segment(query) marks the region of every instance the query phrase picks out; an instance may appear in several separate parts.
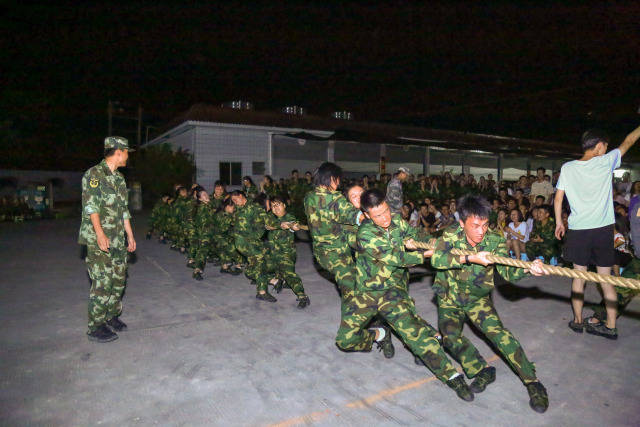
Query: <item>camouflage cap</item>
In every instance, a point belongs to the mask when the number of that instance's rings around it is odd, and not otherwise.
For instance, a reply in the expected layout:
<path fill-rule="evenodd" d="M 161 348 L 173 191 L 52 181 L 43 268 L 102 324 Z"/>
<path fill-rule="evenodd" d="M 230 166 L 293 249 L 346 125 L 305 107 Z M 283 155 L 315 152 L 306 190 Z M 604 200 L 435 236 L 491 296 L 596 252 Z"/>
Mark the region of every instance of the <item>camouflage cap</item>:
<path fill-rule="evenodd" d="M 104 143 L 104 148 L 106 149 L 113 148 L 122 150 L 135 151 L 129 147 L 128 141 L 126 138 L 118 136 L 110 136 L 105 138 Z"/>

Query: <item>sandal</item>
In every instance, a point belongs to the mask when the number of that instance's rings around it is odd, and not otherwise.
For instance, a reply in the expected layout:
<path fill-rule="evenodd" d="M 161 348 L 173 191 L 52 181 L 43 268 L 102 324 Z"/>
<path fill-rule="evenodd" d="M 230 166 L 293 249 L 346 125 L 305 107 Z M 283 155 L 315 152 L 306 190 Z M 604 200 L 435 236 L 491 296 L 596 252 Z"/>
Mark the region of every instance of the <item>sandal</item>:
<path fill-rule="evenodd" d="M 581 323 L 574 322 L 572 319 L 569 323 L 568 321 L 568 327 L 572 330 L 577 333 L 583 333 L 584 325 L 585 325 L 585 321 L 584 321 Z"/>
<path fill-rule="evenodd" d="M 598 323 L 586 323 L 586 332 L 594 335 L 601 336 L 613 340 L 617 340 L 618 337 L 617 328 L 608 328 L 604 323 L 600 322 Z"/>

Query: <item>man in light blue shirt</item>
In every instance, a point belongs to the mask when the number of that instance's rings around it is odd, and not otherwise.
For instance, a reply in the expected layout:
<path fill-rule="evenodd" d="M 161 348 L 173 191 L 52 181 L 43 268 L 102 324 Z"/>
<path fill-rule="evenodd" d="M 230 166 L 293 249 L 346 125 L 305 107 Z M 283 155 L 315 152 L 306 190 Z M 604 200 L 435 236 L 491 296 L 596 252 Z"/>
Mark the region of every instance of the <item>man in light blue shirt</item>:
<path fill-rule="evenodd" d="M 613 171 L 620 166 L 621 158 L 640 137 L 640 126 L 626 137 L 620 147 L 607 153 L 608 137 L 600 131 L 590 130 L 582 134 L 582 148 L 584 153 L 581 159 L 568 162 L 562 166 L 554 203 L 556 222 L 556 237 L 561 240 L 566 231 L 562 221 L 562 203 L 565 194 L 572 209 L 568 221 L 568 228 L 563 255 L 566 260 L 573 262 L 576 270 L 586 271 L 589 264 L 596 264 L 598 274 L 609 275 L 612 266 L 615 262 L 613 240 L 614 215 L 612 193 Z M 615 326 L 617 310 L 617 299 L 613 285 L 601 283 L 605 299 L 607 315 L 606 325 L 592 317 L 582 320 L 585 281 L 581 279 L 574 279 L 572 285 L 572 294 L 571 298 L 574 317 L 569 323 L 569 327 L 576 332 L 581 333 L 585 327 L 587 332 L 617 340 L 617 330 Z"/>

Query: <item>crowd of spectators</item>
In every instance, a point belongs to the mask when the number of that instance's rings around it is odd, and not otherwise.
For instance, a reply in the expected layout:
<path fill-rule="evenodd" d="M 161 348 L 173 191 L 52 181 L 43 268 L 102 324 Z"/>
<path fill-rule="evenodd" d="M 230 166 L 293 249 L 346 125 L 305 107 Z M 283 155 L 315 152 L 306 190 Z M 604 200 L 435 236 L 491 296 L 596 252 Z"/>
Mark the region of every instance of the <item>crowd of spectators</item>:
<path fill-rule="evenodd" d="M 555 187 L 559 177 L 559 171 L 551 175 L 541 166 L 534 175 L 521 175 L 517 181 L 495 181 L 493 174 L 477 177 L 472 174 L 453 174 L 448 172 L 438 175 L 409 174 L 402 184 L 403 192 L 403 202 L 400 213 L 412 226 L 424 228 L 426 232 L 436 236 L 440 235 L 443 229 L 457 224 L 459 219 L 456 209 L 456 199 L 467 193 L 482 194 L 491 202 L 490 228 L 504 236 L 514 258 L 531 259 L 542 257 L 546 263 L 562 262 L 562 241 L 555 237 L 554 199 Z M 640 181 L 631 182 L 627 172 L 620 181 L 613 183 L 615 222 L 615 241 L 617 261 L 613 274 L 619 275 L 621 269 L 631 258 L 629 216 L 629 207 L 640 201 Z M 378 188 L 385 192 L 392 175 L 383 173 L 380 177 L 364 175 L 360 178 L 347 180 L 346 186 L 357 184 L 365 189 Z M 561 219 L 567 229 L 570 210 L 565 197 L 562 208 Z"/>

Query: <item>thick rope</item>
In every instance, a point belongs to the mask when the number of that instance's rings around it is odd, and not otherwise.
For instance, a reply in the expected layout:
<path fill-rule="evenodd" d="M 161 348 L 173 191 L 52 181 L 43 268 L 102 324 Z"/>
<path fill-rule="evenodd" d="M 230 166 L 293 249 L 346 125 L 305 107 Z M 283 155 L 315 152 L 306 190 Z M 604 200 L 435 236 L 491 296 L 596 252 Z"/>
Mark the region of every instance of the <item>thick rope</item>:
<path fill-rule="evenodd" d="M 542 269 L 546 274 L 581 279 L 588 281 L 612 284 L 613 285 L 636 290 L 640 290 L 640 280 L 632 279 L 609 275 L 601 275 L 597 273 L 590 272 L 561 267 L 542 264 Z M 494 263 L 527 269 L 531 268 L 533 262 L 513 259 L 508 257 L 503 257 L 489 254 L 486 258 Z M 420 249 L 431 250 L 435 249 L 434 243 L 427 243 L 414 241 L 415 246 Z M 477 254 L 476 252 L 453 248 L 450 252 L 454 255 L 460 256 Z"/>

